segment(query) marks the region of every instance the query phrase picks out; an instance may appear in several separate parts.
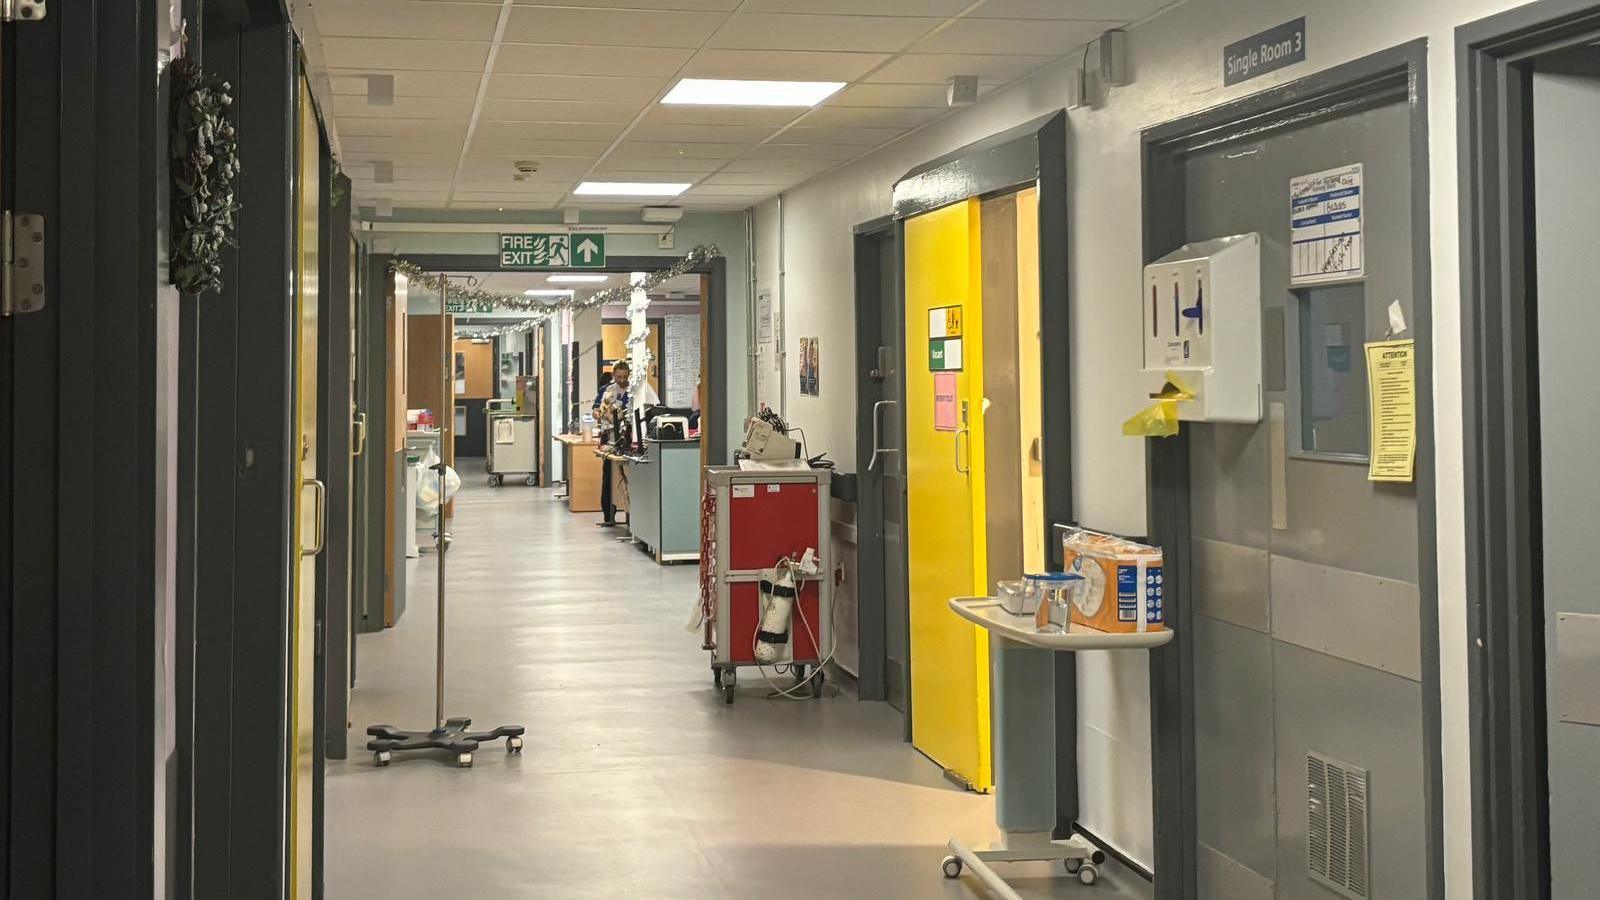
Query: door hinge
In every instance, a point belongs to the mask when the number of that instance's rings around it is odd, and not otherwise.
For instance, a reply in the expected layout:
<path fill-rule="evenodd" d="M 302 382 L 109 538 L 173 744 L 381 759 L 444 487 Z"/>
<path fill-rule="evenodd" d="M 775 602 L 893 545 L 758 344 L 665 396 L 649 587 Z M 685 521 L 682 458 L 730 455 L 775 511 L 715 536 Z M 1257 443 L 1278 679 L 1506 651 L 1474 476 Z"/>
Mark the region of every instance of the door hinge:
<path fill-rule="evenodd" d="M 0 250 L 3 254 L 3 264 L 0 268 L 0 317 L 41 311 L 46 305 L 45 278 L 45 218 L 38 213 L 17 213 L 7 210 L 0 213 Z"/>
<path fill-rule="evenodd" d="M 0 21 L 8 22 L 25 21 L 36 21 L 44 18 L 47 11 L 47 0 L 0 0 Z"/>

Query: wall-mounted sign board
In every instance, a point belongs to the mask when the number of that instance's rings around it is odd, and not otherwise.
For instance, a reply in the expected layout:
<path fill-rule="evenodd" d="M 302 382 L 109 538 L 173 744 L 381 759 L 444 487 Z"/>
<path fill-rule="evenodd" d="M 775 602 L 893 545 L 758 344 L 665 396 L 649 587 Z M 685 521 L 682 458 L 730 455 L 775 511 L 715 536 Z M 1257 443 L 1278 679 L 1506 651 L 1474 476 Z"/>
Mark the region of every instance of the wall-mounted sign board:
<path fill-rule="evenodd" d="M 500 269 L 589 268 L 603 268 L 606 264 L 606 235 L 602 233 L 501 233 L 499 237 Z"/>
<path fill-rule="evenodd" d="M 489 301 L 460 298 L 448 298 L 446 302 L 446 312 L 454 314 L 491 314 L 495 312 L 495 304 Z"/>
<path fill-rule="evenodd" d="M 1293 287 L 1361 278 L 1364 274 L 1363 166 L 1359 162 L 1295 178 L 1290 180 L 1290 282 Z"/>
<path fill-rule="evenodd" d="M 1306 60 L 1306 19 L 1302 17 L 1227 45 L 1224 50 L 1224 85 L 1233 85 Z"/>
<path fill-rule="evenodd" d="M 929 309 L 929 370 L 935 372 L 947 372 L 960 371 L 963 366 L 963 337 L 962 306 L 957 305 Z"/>

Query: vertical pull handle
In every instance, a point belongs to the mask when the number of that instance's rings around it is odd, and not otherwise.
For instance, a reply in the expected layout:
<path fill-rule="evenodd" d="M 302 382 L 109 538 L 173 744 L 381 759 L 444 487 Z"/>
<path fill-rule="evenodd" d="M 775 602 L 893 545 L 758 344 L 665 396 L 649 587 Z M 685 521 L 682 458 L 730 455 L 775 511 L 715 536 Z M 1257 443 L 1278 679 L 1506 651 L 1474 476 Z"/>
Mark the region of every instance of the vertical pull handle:
<path fill-rule="evenodd" d="M 869 471 L 875 469 L 879 456 L 899 452 L 899 448 L 886 448 L 881 446 L 881 423 L 879 414 L 884 407 L 897 405 L 897 401 L 889 400 L 882 400 L 874 403 L 872 414 L 872 454 L 867 467 Z"/>
<path fill-rule="evenodd" d="M 302 483 L 302 490 L 306 487 L 312 488 L 315 500 L 314 515 L 314 545 L 310 548 L 301 547 L 301 556 L 317 556 L 324 550 L 326 531 L 326 487 L 322 481 L 314 479 L 304 479 Z"/>
<path fill-rule="evenodd" d="M 969 401 L 961 400 L 961 425 L 955 436 L 955 469 L 962 474 L 970 474 L 970 463 L 971 437 L 969 421 Z M 963 436 L 967 439 L 968 449 L 968 462 L 964 464 L 961 449 Z"/>
<path fill-rule="evenodd" d="M 356 458 L 363 455 L 367 440 L 367 414 L 363 412 L 357 412 L 353 420 L 354 430 L 354 445 L 351 455 Z"/>

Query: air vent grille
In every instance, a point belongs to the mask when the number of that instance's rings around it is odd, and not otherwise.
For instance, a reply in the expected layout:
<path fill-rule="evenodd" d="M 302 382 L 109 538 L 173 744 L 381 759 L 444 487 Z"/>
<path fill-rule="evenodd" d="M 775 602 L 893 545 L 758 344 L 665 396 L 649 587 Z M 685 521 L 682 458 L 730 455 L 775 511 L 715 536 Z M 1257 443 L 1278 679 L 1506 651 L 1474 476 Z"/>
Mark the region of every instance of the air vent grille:
<path fill-rule="evenodd" d="M 1368 771 L 1311 751 L 1307 756 L 1307 846 L 1309 875 L 1314 880 L 1353 900 L 1366 900 L 1369 896 Z"/>

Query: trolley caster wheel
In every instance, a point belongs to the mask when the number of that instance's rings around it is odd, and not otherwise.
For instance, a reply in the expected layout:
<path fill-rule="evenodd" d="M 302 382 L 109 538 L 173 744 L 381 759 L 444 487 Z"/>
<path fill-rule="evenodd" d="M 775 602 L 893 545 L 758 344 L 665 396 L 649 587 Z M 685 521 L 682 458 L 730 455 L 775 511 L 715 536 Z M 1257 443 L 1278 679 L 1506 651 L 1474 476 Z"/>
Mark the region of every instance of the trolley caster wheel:
<path fill-rule="evenodd" d="M 731 705 L 734 701 L 735 697 L 735 685 L 731 682 L 724 682 L 722 689 L 724 696 L 725 704 Z"/>
<path fill-rule="evenodd" d="M 946 856 L 942 861 L 941 865 L 944 877 L 948 879 L 954 879 L 959 878 L 962 873 L 964 866 L 963 861 L 959 858 L 955 856 Z"/>
<path fill-rule="evenodd" d="M 525 480 L 526 485 L 530 487 L 536 487 L 538 483 L 537 475 L 529 475 Z"/>
<path fill-rule="evenodd" d="M 1092 864 L 1083 864 L 1076 873 L 1079 881 L 1085 885 L 1093 885 L 1097 879 L 1098 872 L 1097 867 Z"/>
<path fill-rule="evenodd" d="M 523 739 L 519 736 L 511 736 L 506 738 L 506 748 L 508 753 L 520 754 L 523 747 Z"/>
<path fill-rule="evenodd" d="M 469 752 L 457 753 L 456 764 L 459 768 L 470 768 L 473 764 L 473 754 Z"/>
<path fill-rule="evenodd" d="M 501 476 L 497 475 L 490 475 L 488 478 L 488 485 L 491 487 L 497 487 L 501 485 L 502 481 Z"/>
<path fill-rule="evenodd" d="M 1066 871 L 1070 874 L 1077 874 L 1083 867 L 1085 860 L 1077 858 L 1069 858 L 1062 861 Z"/>
<path fill-rule="evenodd" d="M 385 750 L 374 752 L 374 765 L 378 767 L 388 767 L 392 761 L 392 752 Z"/>
<path fill-rule="evenodd" d="M 723 670 L 714 666 L 712 670 L 714 688 L 722 689 L 724 682 L 724 677 Z"/>
<path fill-rule="evenodd" d="M 1103 864 L 1106 859 L 1106 854 L 1100 850 L 1094 850 L 1091 856 L 1091 861 L 1096 865 Z"/>
<path fill-rule="evenodd" d="M 824 692 L 825 675 L 819 668 L 815 673 L 811 681 L 811 690 L 813 699 L 822 699 Z"/>

